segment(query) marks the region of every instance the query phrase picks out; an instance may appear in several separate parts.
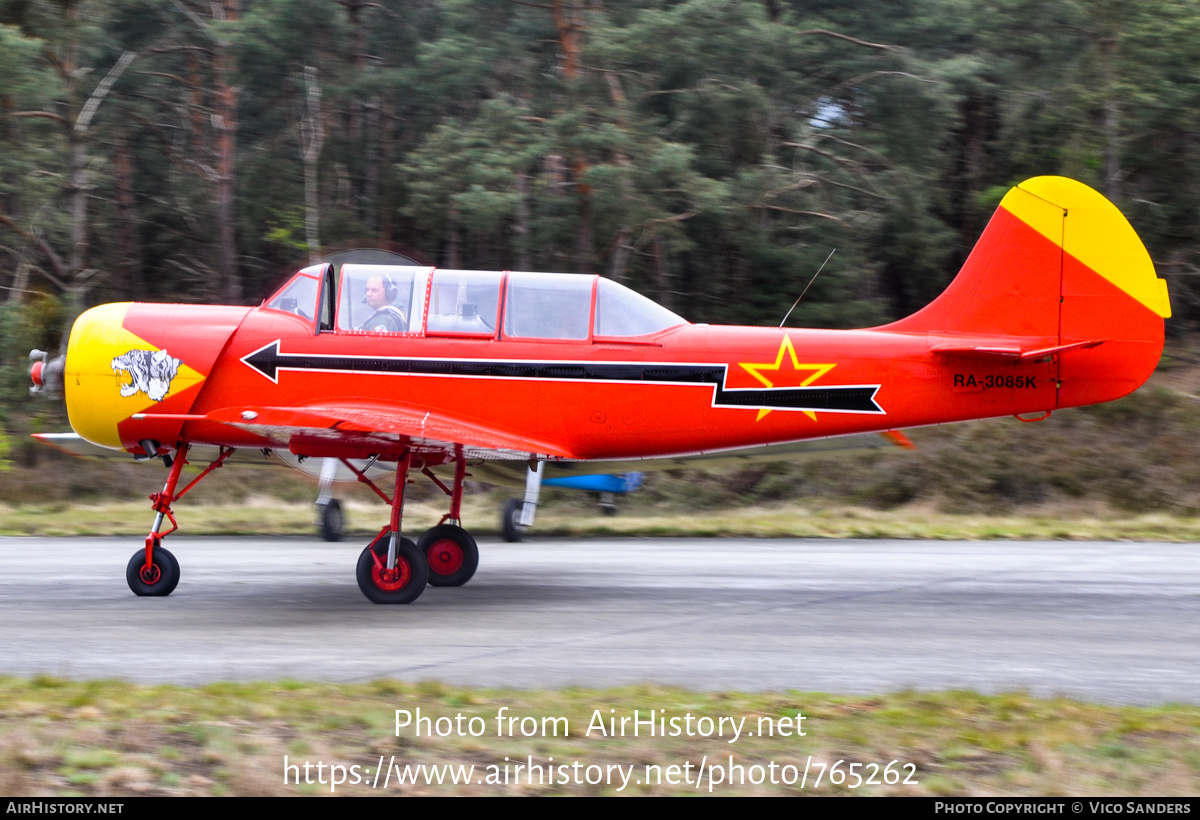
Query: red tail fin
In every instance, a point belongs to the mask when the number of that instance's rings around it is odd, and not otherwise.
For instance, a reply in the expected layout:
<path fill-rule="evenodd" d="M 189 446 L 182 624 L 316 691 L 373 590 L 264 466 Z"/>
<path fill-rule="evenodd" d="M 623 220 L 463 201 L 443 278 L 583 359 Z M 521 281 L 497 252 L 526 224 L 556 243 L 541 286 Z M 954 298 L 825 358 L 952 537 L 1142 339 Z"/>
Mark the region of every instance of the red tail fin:
<path fill-rule="evenodd" d="M 1157 365 L 1163 346 L 1163 319 L 1171 314 L 1165 281 L 1158 279 L 1147 251 L 1124 216 L 1105 197 L 1081 183 L 1061 177 L 1037 177 L 1014 187 L 1004 198 L 957 277 L 937 300 L 913 315 L 886 327 L 889 331 L 930 334 L 931 348 L 965 353 L 969 348 L 981 355 L 1053 355 L 1059 358 L 1059 408 L 1118 398 L 1141 385 Z"/>

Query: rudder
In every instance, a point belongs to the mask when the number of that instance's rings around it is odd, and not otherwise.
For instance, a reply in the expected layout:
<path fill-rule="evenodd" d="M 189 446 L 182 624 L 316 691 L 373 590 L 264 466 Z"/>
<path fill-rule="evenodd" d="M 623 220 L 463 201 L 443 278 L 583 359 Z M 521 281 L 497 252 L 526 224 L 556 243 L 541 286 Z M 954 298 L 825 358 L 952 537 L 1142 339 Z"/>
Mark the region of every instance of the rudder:
<path fill-rule="evenodd" d="M 986 339 L 990 343 L 1003 342 L 1020 349 L 1061 348 L 1088 343 L 1087 349 L 1068 349 L 1059 353 L 1058 407 L 1086 404 L 1124 396 L 1144 382 L 1160 359 L 1163 341 L 1163 319 L 1171 315 L 1166 283 L 1157 277 L 1146 249 L 1125 217 L 1102 195 L 1080 182 L 1061 177 L 1037 177 L 1019 184 L 1005 196 L 955 280 L 932 304 L 885 329 L 889 330 Z"/>

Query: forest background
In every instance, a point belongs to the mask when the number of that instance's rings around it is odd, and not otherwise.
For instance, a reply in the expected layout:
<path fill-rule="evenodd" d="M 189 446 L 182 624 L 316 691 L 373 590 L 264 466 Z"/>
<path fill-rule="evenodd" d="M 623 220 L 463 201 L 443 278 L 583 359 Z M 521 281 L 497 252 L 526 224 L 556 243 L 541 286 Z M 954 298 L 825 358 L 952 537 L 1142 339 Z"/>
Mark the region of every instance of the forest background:
<path fill-rule="evenodd" d="M 1031 175 L 1060 174 L 1087 182 L 1116 202 L 1140 233 L 1173 297 L 1168 365 L 1187 365 L 1200 304 L 1200 3 L 1183 0 L 882 0 L 869 4 L 808 0 L 643 2 L 474 0 L 0 0 L 0 465 L 37 466 L 28 431 L 64 428 L 62 408 L 27 396 L 28 349 L 57 348 L 66 324 L 86 306 L 125 299 L 255 304 L 284 275 L 333 248 L 383 245 L 439 267 L 602 273 L 698 322 L 776 325 L 834 248 L 836 252 L 787 322 L 790 326 L 853 327 L 896 319 L 927 303 L 950 281 L 1006 189 Z M 1144 509 L 1200 510 L 1190 378 L 1121 409 L 1088 411 L 1054 433 L 1084 466 L 1027 439 L 966 432 L 993 461 L 987 470 L 959 437 L 885 481 L 869 466 L 780 476 L 765 468 L 743 475 L 736 490 L 756 500 L 792 492 L 801 478 L 816 492 L 887 505 L 915 500 L 946 471 L 975 497 L 1015 504 L 1101 492 L 1107 502 Z"/>

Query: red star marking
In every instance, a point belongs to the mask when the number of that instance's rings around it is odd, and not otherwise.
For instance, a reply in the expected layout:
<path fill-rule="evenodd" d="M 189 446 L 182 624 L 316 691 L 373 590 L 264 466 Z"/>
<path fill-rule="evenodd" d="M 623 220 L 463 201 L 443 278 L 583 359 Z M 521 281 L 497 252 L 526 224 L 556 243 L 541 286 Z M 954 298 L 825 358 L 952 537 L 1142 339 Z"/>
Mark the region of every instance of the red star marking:
<path fill-rule="evenodd" d="M 778 351 L 774 363 L 738 363 L 766 388 L 781 387 L 803 387 L 808 386 L 833 368 L 836 364 L 801 364 L 798 360 L 789 336 L 785 334 Z M 772 411 L 767 408 L 760 408 L 756 420 L 760 420 Z M 815 421 L 817 413 L 807 410 L 803 413 Z M 788 363 L 785 367 L 785 352 Z"/>

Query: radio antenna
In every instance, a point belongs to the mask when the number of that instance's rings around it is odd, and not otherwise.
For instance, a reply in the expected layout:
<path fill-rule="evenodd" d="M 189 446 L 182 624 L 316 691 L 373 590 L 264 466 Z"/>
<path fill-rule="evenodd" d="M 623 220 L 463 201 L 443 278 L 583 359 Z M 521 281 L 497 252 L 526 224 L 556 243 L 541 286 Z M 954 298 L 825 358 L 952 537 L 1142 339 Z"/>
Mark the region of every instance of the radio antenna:
<path fill-rule="evenodd" d="M 835 247 L 830 253 L 806 286 L 800 295 L 785 315 L 779 326 L 781 329 L 787 319 L 801 300 L 826 264 L 836 251 Z"/>

